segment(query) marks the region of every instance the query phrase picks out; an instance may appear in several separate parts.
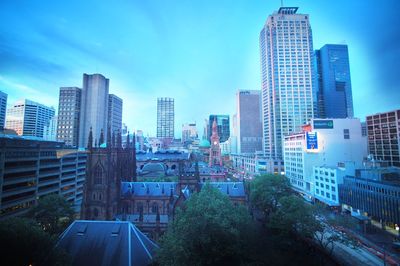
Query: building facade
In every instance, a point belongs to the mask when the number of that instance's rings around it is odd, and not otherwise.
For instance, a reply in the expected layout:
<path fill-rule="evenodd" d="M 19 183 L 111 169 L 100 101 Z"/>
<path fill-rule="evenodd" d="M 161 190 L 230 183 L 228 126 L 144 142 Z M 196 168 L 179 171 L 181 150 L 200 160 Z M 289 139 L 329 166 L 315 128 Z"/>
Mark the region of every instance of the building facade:
<path fill-rule="evenodd" d="M 79 147 L 87 147 L 88 133 L 92 130 L 94 136 L 100 136 L 102 130 L 106 140 L 107 136 L 108 116 L 108 102 L 109 84 L 109 80 L 100 74 L 91 74 L 93 75 L 83 74 L 83 84 L 81 98 L 79 136 Z"/>
<path fill-rule="evenodd" d="M 208 125 L 208 139 L 211 141 L 212 130 L 213 126 L 213 121 L 215 120 L 217 124 L 218 135 L 220 138 L 220 142 L 224 142 L 228 140 L 230 136 L 230 122 L 229 115 L 211 115 L 209 116 Z"/>
<path fill-rule="evenodd" d="M 5 125 L 6 112 L 7 106 L 7 99 L 8 95 L 5 93 L 1 91 L 0 92 L 0 130 L 3 130 Z"/>
<path fill-rule="evenodd" d="M 57 140 L 62 141 L 68 146 L 74 147 L 78 147 L 79 137 L 80 116 L 81 112 L 81 101 L 82 89 L 75 87 L 60 87 L 59 98 L 58 120 L 57 129 Z"/>
<path fill-rule="evenodd" d="M 0 137 L 0 174 L 1 218 L 25 214 L 29 209 L 37 203 L 37 200 L 46 195 L 55 193 L 63 196 L 74 205 L 76 211 L 80 211 L 83 195 L 83 185 L 85 181 L 86 159 L 86 153 L 73 149 L 66 149 L 63 144 L 59 142 L 32 140 L 26 137 L 10 136 Z"/>
<path fill-rule="evenodd" d="M 123 104 L 123 100 L 117 96 L 113 94 L 109 94 L 108 99 L 108 124 L 111 128 L 111 133 L 115 132 L 117 134 L 118 130 L 120 133 L 122 129 L 122 116 Z"/>
<path fill-rule="evenodd" d="M 396 110 L 390 112 L 380 113 L 372 115 L 366 117 L 367 128 L 368 142 L 368 152 L 373 155 L 375 159 L 380 160 L 388 161 L 391 166 L 400 167 L 400 157 L 399 153 L 400 151 L 400 110 Z"/>
<path fill-rule="evenodd" d="M 315 50 L 317 66 L 317 76 L 318 82 L 316 83 L 317 87 L 318 107 L 319 110 L 315 117 L 324 118 L 352 118 L 354 114 L 353 107 L 352 90 L 350 74 L 349 57 L 347 45 L 340 44 L 326 44 L 319 50 Z"/>
<path fill-rule="evenodd" d="M 241 90 L 236 93 L 236 107 L 235 128 L 234 132 L 237 139 L 237 153 L 253 153 L 257 151 L 262 151 L 262 130 L 261 107 L 261 91 L 253 90 Z"/>
<path fill-rule="evenodd" d="M 196 125 L 196 123 L 187 123 L 182 125 L 182 143 L 189 142 L 191 142 L 197 139 L 198 139 L 198 133 Z"/>
<path fill-rule="evenodd" d="M 218 129 L 216 119 L 214 119 L 212 129 L 212 134 L 210 138 L 211 146 L 210 145 L 209 160 L 209 165 L 210 167 L 215 165 L 218 166 L 222 166 L 221 148 L 220 145 L 220 138 L 218 134 Z"/>
<path fill-rule="evenodd" d="M 53 116 L 50 120 L 48 124 L 44 126 L 44 132 L 43 139 L 45 140 L 52 141 L 56 141 L 57 139 L 57 130 L 58 116 Z"/>
<path fill-rule="evenodd" d="M 281 7 L 278 11 L 269 16 L 260 34 L 260 45 L 262 92 L 263 143 L 265 156 L 270 159 L 278 161 L 283 159 L 282 147 L 282 143 L 285 136 L 300 130 L 302 125 L 307 123 L 314 115 L 314 106 L 317 97 L 313 95 L 314 81 L 313 67 L 314 61 L 312 39 L 312 33 L 308 14 L 297 14 L 297 7 Z"/>
<path fill-rule="evenodd" d="M 11 107 L 7 109 L 6 124 L 6 129 L 12 129 L 16 131 L 18 135 L 40 137 L 38 138 L 43 138 L 44 134 L 44 126 L 48 125 L 51 118 L 55 115 L 55 111 L 53 107 L 48 107 L 39 103 L 25 99 L 15 102 Z"/>
<path fill-rule="evenodd" d="M 333 168 L 337 167 L 339 163 L 348 162 L 354 162 L 355 167 L 361 167 L 363 161 L 367 156 L 367 146 L 365 137 L 362 136 L 360 123 L 359 119 L 312 119 L 309 125 L 302 132 L 286 136 L 284 140 L 284 151 L 285 173 L 294 189 L 310 197 L 314 197 L 315 184 L 313 167 L 326 167 Z"/>
<path fill-rule="evenodd" d="M 261 175 L 268 173 L 273 173 L 280 174 L 278 171 L 278 167 L 274 167 L 277 169 L 269 169 L 268 162 L 262 153 L 254 153 L 246 154 L 242 153 L 240 154 L 230 154 L 230 159 L 232 162 L 232 166 L 235 172 L 237 173 L 237 177 L 249 178 L 253 178 L 254 176 Z"/>
<path fill-rule="evenodd" d="M 157 101 L 157 138 L 164 138 L 173 139 L 174 137 L 174 123 L 175 119 L 174 106 L 174 99 L 172 98 L 158 98 Z"/>

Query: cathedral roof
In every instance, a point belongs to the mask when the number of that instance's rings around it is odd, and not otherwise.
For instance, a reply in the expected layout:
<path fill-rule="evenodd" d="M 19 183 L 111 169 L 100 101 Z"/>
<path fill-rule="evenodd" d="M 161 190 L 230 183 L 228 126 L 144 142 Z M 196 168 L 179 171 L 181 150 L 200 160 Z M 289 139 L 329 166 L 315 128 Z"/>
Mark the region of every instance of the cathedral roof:
<path fill-rule="evenodd" d="M 173 196 L 177 194 L 176 188 L 178 183 L 176 182 L 122 182 L 121 186 L 121 190 L 122 196 L 126 197 L 131 195 L 140 196 L 155 196 L 157 197 L 170 196 L 172 190 Z"/>
<path fill-rule="evenodd" d="M 143 166 L 142 172 L 160 172 L 164 173 L 166 170 L 165 165 L 161 163 L 148 163 Z"/>
<path fill-rule="evenodd" d="M 210 182 L 206 183 L 220 190 L 220 192 L 230 197 L 244 197 L 246 196 L 243 182 Z M 203 186 L 205 183 L 200 184 Z"/>
<path fill-rule="evenodd" d="M 72 261 L 72 265 L 147 265 L 151 263 L 155 252 L 159 247 L 137 229 L 132 223 L 125 221 L 87 221 L 77 220 L 72 223 L 64 232 L 61 236 L 57 245 L 65 250 L 71 257 Z"/>

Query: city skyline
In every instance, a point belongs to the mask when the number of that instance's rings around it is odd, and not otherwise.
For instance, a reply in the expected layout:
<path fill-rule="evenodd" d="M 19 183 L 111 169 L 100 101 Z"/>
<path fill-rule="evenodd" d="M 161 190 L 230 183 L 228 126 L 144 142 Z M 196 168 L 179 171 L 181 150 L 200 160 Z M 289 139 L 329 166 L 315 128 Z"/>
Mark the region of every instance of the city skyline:
<path fill-rule="evenodd" d="M 0 24 L 1 39 L 0 50 L 0 90 L 8 94 L 8 105 L 20 98 L 26 98 L 57 108 L 59 87 L 79 86 L 82 73 L 100 73 L 110 79 L 110 92 L 124 99 L 123 121 L 131 129 L 142 129 L 146 134 L 155 135 L 156 108 L 155 99 L 165 95 L 176 99 L 176 116 L 175 131 L 180 133 L 179 126 L 189 121 L 200 123 L 211 113 L 233 114 L 235 110 L 235 93 L 237 89 L 250 90 L 261 90 L 258 35 L 268 16 L 279 9 L 280 1 L 247 3 L 243 1 L 232 3 L 225 2 L 213 3 L 216 8 L 208 8 L 207 4 L 179 2 L 179 5 L 170 6 L 157 1 L 149 3 L 123 3 L 109 7 L 99 4 L 72 2 L 70 7 L 55 3 L 34 4 L 22 1 L 17 3 L 9 1 L 1 3 L 0 14 L 5 23 Z M 310 15 L 314 49 L 319 49 L 326 44 L 342 44 L 344 39 L 348 46 L 354 103 L 354 116 L 364 120 L 366 115 L 398 108 L 400 89 L 396 79 L 399 70 L 389 67 L 398 61 L 400 53 L 395 50 L 400 31 L 395 29 L 399 19 L 395 14 L 397 2 L 389 1 L 379 5 L 361 6 L 355 2 L 337 1 L 326 6 L 316 2 L 285 1 L 285 6 L 298 6 L 301 13 Z M 86 20 L 79 16 L 89 11 L 100 13 Z M 372 24 L 368 18 L 373 17 L 383 18 Z M 103 21 L 105 15 L 110 18 Z M 145 113 L 147 119 L 141 119 Z M 325 34 L 328 27 L 330 34 Z M 196 107 L 201 101 L 201 108 Z M 342 19 L 337 20 L 338 13 Z"/>

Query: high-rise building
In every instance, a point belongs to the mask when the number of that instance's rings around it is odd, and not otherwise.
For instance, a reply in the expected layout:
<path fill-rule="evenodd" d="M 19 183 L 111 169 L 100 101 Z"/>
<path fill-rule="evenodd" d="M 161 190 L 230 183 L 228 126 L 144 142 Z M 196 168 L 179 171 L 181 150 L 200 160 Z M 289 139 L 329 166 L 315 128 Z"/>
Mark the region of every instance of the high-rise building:
<path fill-rule="evenodd" d="M 1 91 L 0 92 L 0 130 L 3 130 L 5 123 L 6 112 L 7 104 L 7 94 Z"/>
<path fill-rule="evenodd" d="M 262 108 L 264 151 L 266 157 L 278 163 L 282 157 L 282 143 L 284 136 L 300 130 L 302 125 L 307 123 L 314 116 L 314 112 L 313 108 L 316 98 L 313 94 L 313 75 L 314 63 L 311 26 L 309 20 L 309 15 L 305 14 L 296 14 L 298 7 L 281 7 L 278 11 L 269 16 L 260 34 L 261 77 L 262 79 Z"/>
<path fill-rule="evenodd" d="M 115 95 L 113 94 L 109 94 L 108 99 L 108 124 L 111 128 L 111 132 L 115 132 L 116 134 L 119 130 L 121 133 L 122 127 L 122 116 L 123 100 Z"/>
<path fill-rule="evenodd" d="M 375 160 L 383 160 L 388 162 L 390 166 L 400 167 L 400 158 L 399 154 L 400 148 L 400 109 L 394 111 L 382 113 L 371 115 L 366 117 L 367 128 L 368 142 L 368 148 L 369 154 L 372 154 Z"/>
<path fill-rule="evenodd" d="M 236 117 L 237 145 L 238 153 L 253 153 L 257 151 L 262 151 L 262 132 L 261 109 L 261 91 L 253 90 L 241 90 L 236 93 Z"/>
<path fill-rule="evenodd" d="M 198 133 L 196 125 L 196 123 L 187 123 L 182 125 L 182 143 L 189 141 L 194 141 L 192 140 L 198 139 Z"/>
<path fill-rule="evenodd" d="M 45 125 L 44 128 L 43 139 L 49 141 L 56 141 L 57 139 L 57 130 L 58 116 L 53 116 L 49 121 L 48 125 Z"/>
<path fill-rule="evenodd" d="M 25 99 L 15 102 L 11 107 L 7 109 L 6 124 L 6 129 L 12 129 L 16 131 L 18 135 L 31 136 L 43 138 L 44 132 L 44 126 L 48 125 L 49 121 L 55 115 L 55 111 L 53 107 L 48 107 L 39 103 L 35 102 Z"/>
<path fill-rule="evenodd" d="M 83 74 L 83 83 L 81 99 L 80 128 L 79 126 L 79 147 L 86 147 L 90 130 L 91 128 L 94 136 L 100 136 L 103 130 L 103 135 L 105 141 L 107 138 L 108 102 L 109 84 L 109 80 L 100 74 L 91 74 L 93 75 Z M 95 143 L 99 141 L 99 139 L 95 139 Z"/>
<path fill-rule="evenodd" d="M 353 117 L 353 108 L 352 91 L 350 73 L 348 49 L 347 45 L 339 44 L 328 44 L 323 46 L 320 50 L 316 50 L 317 78 L 318 82 L 316 82 L 317 88 L 318 109 L 315 115 L 316 117 L 325 118 L 349 118 Z"/>
<path fill-rule="evenodd" d="M 174 137 L 174 99 L 172 98 L 158 98 L 157 101 L 157 138 L 168 138 L 173 139 Z"/>
<path fill-rule="evenodd" d="M 213 125 L 213 121 L 216 120 L 218 133 L 219 138 L 221 143 L 226 141 L 229 139 L 230 135 L 230 128 L 229 115 L 210 115 L 209 118 L 209 128 L 208 132 L 209 136 L 208 138 L 211 142 L 212 129 Z"/>
<path fill-rule="evenodd" d="M 67 146 L 74 147 L 78 147 L 81 106 L 81 101 L 82 89 L 75 87 L 60 87 L 59 98 L 58 120 L 57 129 L 57 141 L 63 141 Z"/>

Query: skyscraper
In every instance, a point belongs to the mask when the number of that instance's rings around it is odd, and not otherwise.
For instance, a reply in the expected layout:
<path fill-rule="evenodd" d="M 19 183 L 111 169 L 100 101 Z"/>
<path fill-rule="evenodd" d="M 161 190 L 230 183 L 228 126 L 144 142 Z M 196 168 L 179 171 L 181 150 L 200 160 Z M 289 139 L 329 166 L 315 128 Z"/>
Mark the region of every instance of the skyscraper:
<path fill-rule="evenodd" d="M 81 101 L 82 89 L 75 87 L 60 87 L 59 98 L 58 120 L 57 129 L 57 141 L 63 141 L 68 146 L 74 147 L 78 147 L 81 106 Z"/>
<path fill-rule="evenodd" d="M 115 95 L 113 94 L 109 94 L 108 99 L 108 124 L 111 128 L 111 132 L 118 132 L 118 129 L 121 133 L 122 127 L 122 118 L 123 100 Z"/>
<path fill-rule="evenodd" d="M 93 135 L 93 139 L 98 141 L 102 130 L 105 141 L 107 137 L 108 103 L 109 80 L 100 74 L 91 74 L 93 75 L 83 74 L 83 83 L 81 99 L 81 112 L 80 116 L 79 139 L 79 147 L 86 147 L 87 145 L 90 128 L 92 128 Z"/>
<path fill-rule="evenodd" d="M 274 161 L 278 161 L 282 159 L 282 141 L 284 136 L 300 130 L 302 125 L 307 123 L 313 116 L 313 107 L 317 97 L 313 97 L 313 56 L 312 33 L 308 15 L 304 14 L 296 14 L 298 7 L 281 7 L 278 11 L 269 16 L 260 34 L 261 77 L 262 79 L 262 108 L 264 151 L 266 157 Z"/>
<path fill-rule="evenodd" d="M 221 143 L 226 141 L 229 139 L 230 135 L 230 128 L 229 115 L 210 115 L 209 118 L 209 128 L 208 132 L 209 136 L 209 140 L 211 141 L 212 129 L 213 125 L 213 121 L 216 120 L 219 139 Z"/>
<path fill-rule="evenodd" d="M 1 91 L 0 92 L 0 130 L 3 130 L 5 123 L 6 112 L 7 104 L 7 94 Z"/>
<path fill-rule="evenodd" d="M 257 151 L 262 151 L 262 132 L 261 109 L 261 91 L 253 90 L 239 90 L 236 94 L 236 122 L 237 146 L 237 153 L 253 153 Z"/>
<path fill-rule="evenodd" d="M 157 138 L 168 138 L 173 139 L 174 137 L 174 99 L 172 98 L 158 98 L 157 101 Z"/>
<path fill-rule="evenodd" d="M 316 57 L 318 78 L 317 87 L 318 85 L 317 94 L 319 107 L 318 109 L 319 113 L 315 115 L 322 118 L 353 118 L 353 108 L 352 91 L 350 73 L 348 49 L 347 45 L 328 44 L 323 46 L 320 50 L 316 50 Z"/>
<path fill-rule="evenodd" d="M 55 111 L 53 107 L 48 107 L 39 103 L 35 102 L 25 99 L 17 101 L 13 105 L 13 106 L 7 109 L 6 124 L 6 129 L 12 129 L 16 131 L 18 135 L 33 136 L 43 138 L 44 132 L 44 126 L 48 124 L 51 118 L 55 115 Z"/>

